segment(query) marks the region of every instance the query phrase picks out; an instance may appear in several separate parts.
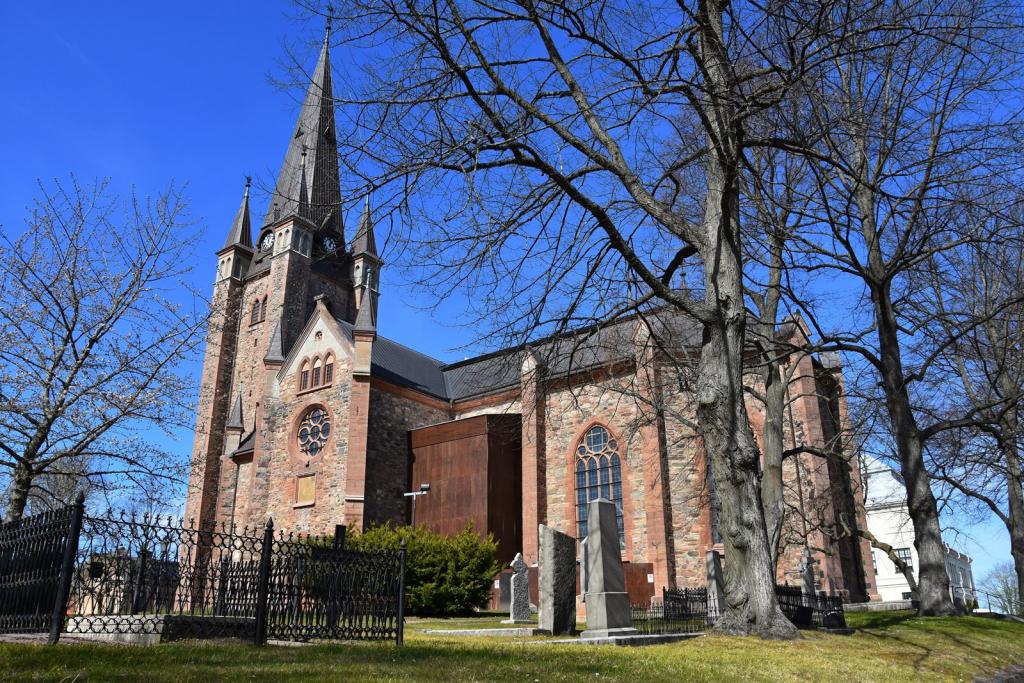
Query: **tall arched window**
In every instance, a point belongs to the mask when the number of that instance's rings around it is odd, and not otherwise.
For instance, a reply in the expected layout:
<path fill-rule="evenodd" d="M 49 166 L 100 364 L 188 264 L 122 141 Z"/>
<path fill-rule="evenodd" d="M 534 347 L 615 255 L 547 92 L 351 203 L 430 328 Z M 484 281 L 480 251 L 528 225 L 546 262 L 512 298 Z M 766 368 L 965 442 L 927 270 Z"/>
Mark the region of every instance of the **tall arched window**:
<path fill-rule="evenodd" d="M 253 303 L 251 314 L 250 324 L 255 324 L 260 322 L 260 302 L 257 298 Z"/>
<path fill-rule="evenodd" d="M 320 385 L 321 381 L 321 361 L 319 357 L 316 357 L 313 362 L 312 377 L 311 386 L 315 387 Z"/>
<path fill-rule="evenodd" d="M 577 524 L 578 538 L 582 540 L 587 534 L 587 504 L 594 499 L 603 498 L 610 500 L 615 504 L 620 547 L 624 547 L 624 527 L 621 466 L 618 443 L 603 426 L 595 425 L 588 430 L 577 446 L 575 468 Z"/>
<path fill-rule="evenodd" d="M 309 368 L 309 362 L 305 361 L 301 366 L 300 381 L 300 391 L 303 391 L 309 388 L 309 377 L 310 373 Z"/>
<path fill-rule="evenodd" d="M 326 385 L 331 384 L 333 380 L 333 371 L 334 361 L 333 354 L 326 355 L 323 374 L 323 383 Z"/>
<path fill-rule="evenodd" d="M 266 320 L 268 299 L 266 295 L 262 300 L 260 307 L 260 320 L 262 321 Z"/>

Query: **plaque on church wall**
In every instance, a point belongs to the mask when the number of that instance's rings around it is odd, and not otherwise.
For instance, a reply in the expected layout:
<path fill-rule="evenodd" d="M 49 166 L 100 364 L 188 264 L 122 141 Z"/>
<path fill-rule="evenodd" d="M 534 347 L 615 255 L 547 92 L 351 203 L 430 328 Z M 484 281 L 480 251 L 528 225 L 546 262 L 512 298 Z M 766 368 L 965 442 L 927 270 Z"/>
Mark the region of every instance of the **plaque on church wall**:
<path fill-rule="evenodd" d="M 296 506 L 311 505 L 315 503 L 315 475 L 304 475 L 296 478 Z"/>

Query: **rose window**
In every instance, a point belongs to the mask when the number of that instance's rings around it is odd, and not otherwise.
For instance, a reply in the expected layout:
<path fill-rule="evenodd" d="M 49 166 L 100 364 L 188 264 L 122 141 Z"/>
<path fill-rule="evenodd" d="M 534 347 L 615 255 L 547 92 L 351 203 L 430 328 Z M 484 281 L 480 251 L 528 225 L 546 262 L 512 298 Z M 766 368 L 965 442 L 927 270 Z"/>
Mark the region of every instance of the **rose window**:
<path fill-rule="evenodd" d="M 298 434 L 299 445 L 302 452 L 312 456 L 318 455 L 322 451 L 331 432 L 330 420 L 326 412 L 321 408 L 315 408 L 308 412 L 299 425 Z"/>

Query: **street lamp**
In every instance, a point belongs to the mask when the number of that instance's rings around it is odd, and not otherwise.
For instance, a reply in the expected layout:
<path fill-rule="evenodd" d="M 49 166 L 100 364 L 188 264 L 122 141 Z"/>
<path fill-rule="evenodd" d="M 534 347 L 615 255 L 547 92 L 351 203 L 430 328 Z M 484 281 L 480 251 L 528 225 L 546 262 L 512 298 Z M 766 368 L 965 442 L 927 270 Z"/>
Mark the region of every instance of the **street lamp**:
<path fill-rule="evenodd" d="M 415 528 L 416 508 L 417 497 L 428 494 L 431 488 L 429 483 L 421 483 L 419 490 L 405 493 L 403 495 L 411 498 L 411 526 Z"/>

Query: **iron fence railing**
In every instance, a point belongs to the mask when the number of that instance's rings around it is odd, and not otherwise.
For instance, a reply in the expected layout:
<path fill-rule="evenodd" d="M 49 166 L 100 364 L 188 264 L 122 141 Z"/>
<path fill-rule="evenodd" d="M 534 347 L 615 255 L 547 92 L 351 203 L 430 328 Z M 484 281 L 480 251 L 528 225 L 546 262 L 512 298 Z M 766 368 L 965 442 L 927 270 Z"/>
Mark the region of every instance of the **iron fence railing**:
<path fill-rule="evenodd" d="M 117 515 L 86 516 L 81 501 L 74 506 L 0 526 L 0 632 L 48 632 L 53 643 L 61 633 L 159 635 L 162 640 L 190 637 L 237 637 L 261 643 L 267 639 L 302 640 L 328 639 L 403 640 L 405 548 L 394 551 L 355 552 L 343 549 L 343 532 L 331 539 L 275 533 L 271 522 L 262 530 L 195 526 L 166 518 Z"/>
<path fill-rule="evenodd" d="M 681 633 L 697 633 L 705 631 L 708 626 L 708 601 L 706 588 L 684 588 L 679 590 L 663 590 L 661 601 L 653 600 L 649 606 L 635 605 L 631 609 L 634 628 L 644 634 Z"/>
<path fill-rule="evenodd" d="M 661 601 L 653 600 L 650 605 L 634 605 L 631 610 L 634 628 L 645 634 L 668 633 L 695 633 L 704 631 L 713 626 L 719 615 L 715 605 L 709 601 L 707 588 L 684 588 L 676 590 L 663 589 Z M 783 613 L 799 628 L 846 628 L 842 598 L 835 596 L 804 594 L 799 587 L 776 585 L 776 596 Z"/>
<path fill-rule="evenodd" d="M 784 585 L 777 585 L 775 591 L 777 600 L 782 611 L 797 628 L 846 628 L 843 604 L 841 597 L 806 593 L 799 587 Z"/>
<path fill-rule="evenodd" d="M 80 506 L 71 506 L 0 525 L 0 633 L 50 633 L 55 614 L 61 614 L 54 606 L 73 523 L 76 517 L 80 521 Z"/>

